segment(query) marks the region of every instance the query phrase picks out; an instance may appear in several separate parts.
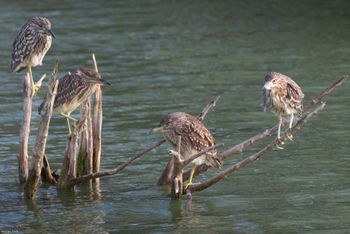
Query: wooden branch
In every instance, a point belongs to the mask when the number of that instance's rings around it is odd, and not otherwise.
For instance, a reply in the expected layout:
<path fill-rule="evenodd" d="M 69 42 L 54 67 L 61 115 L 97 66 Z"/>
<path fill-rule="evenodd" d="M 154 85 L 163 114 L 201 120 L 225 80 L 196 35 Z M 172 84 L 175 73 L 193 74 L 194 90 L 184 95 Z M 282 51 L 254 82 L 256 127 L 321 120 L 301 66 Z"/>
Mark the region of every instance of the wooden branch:
<path fill-rule="evenodd" d="M 51 169 L 46 155 L 44 155 L 43 160 L 43 164 L 41 172 L 41 178 L 43 183 L 45 183 L 55 185 L 57 183 L 56 179 L 53 175 Z"/>
<path fill-rule="evenodd" d="M 188 190 L 192 193 L 196 191 L 200 191 L 205 189 L 215 184 L 235 171 L 259 159 L 268 152 L 275 148 L 287 139 L 287 135 L 295 132 L 300 129 L 308 120 L 316 115 L 325 108 L 325 103 L 323 103 L 311 112 L 307 114 L 294 125 L 291 129 L 287 131 L 282 135 L 280 140 L 276 139 L 269 144 L 258 152 L 229 167 L 224 171 L 216 175 L 210 179 L 206 181 L 199 183 L 194 184 L 189 186 Z"/>
<path fill-rule="evenodd" d="M 102 124 L 102 119 L 103 115 L 102 106 L 102 91 L 100 86 L 98 86 L 94 96 L 94 107 L 92 124 L 93 142 L 93 172 L 97 172 L 100 170 L 101 150 L 101 146 Z M 94 65 L 94 69 L 98 72 L 97 62 L 96 61 L 95 56 L 93 53 L 92 57 Z"/>
<path fill-rule="evenodd" d="M 217 144 L 207 148 L 199 152 L 198 153 L 191 156 L 187 159 L 183 161 L 184 166 L 185 166 L 197 158 L 201 156 L 209 151 L 210 151 L 219 147 L 223 146 L 224 145 L 222 142 L 221 144 Z"/>
<path fill-rule="evenodd" d="M 113 169 L 101 172 L 97 172 L 79 177 L 71 179 L 69 180 L 70 185 L 72 185 L 88 181 L 92 179 L 113 175 L 118 173 L 121 171 L 130 164 L 137 159 L 145 155 L 152 150 L 158 147 L 166 141 L 164 140 L 162 140 L 157 143 L 139 153 L 136 154 L 126 162 L 119 166 Z"/>
<path fill-rule="evenodd" d="M 48 91 L 46 95 L 45 101 L 45 105 L 48 107 L 46 113 L 43 114 L 41 119 L 35 144 L 33 150 L 33 162 L 31 170 L 27 181 L 24 188 L 25 196 L 29 199 L 33 199 L 38 188 L 41 171 L 43 163 L 43 158 L 45 154 L 46 142 L 47 142 L 48 132 L 50 122 L 52 113 L 54 100 L 57 92 L 58 82 L 56 79 L 56 77 L 58 70 L 58 64 L 57 62 L 53 70 L 49 84 Z"/>
<path fill-rule="evenodd" d="M 234 146 L 224 152 L 220 154 L 221 159 L 223 160 L 239 152 L 241 152 L 248 147 L 253 144 L 263 139 L 268 136 L 270 136 L 277 131 L 278 127 L 278 124 L 271 128 L 267 129 L 263 132 L 256 135 L 246 140 L 241 143 Z M 336 88 L 340 86 L 348 79 L 348 75 L 343 75 L 342 77 L 334 82 L 325 89 L 319 94 L 312 99 L 304 108 L 304 112 L 307 111 L 320 101 L 326 96 L 330 95 Z M 197 167 L 195 174 L 195 176 L 204 172 L 208 170 L 210 167 L 206 165 L 202 165 Z M 184 174 L 184 180 L 188 180 L 190 173 L 190 171 L 186 171 Z"/>
<path fill-rule="evenodd" d="M 177 200 L 181 198 L 183 194 L 184 190 L 183 187 L 183 182 L 182 177 L 184 166 L 183 161 L 181 158 L 181 136 L 178 136 L 177 144 L 177 148 L 176 151 L 170 150 L 169 153 L 174 159 L 174 169 L 173 173 L 174 177 L 172 178 L 171 195 L 172 199 Z"/>
<path fill-rule="evenodd" d="M 70 179 L 74 178 L 78 178 L 75 175 L 76 165 L 74 161 L 74 159 L 76 156 L 78 145 L 78 136 L 84 129 L 85 128 L 84 121 L 80 121 L 77 126 L 75 124 L 72 134 L 69 136 L 67 144 L 61 171 L 61 174 L 58 181 L 57 186 L 59 189 L 63 189 L 71 187 Z"/>
<path fill-rule="evenodd" d="M 78 160 L 78 166 L 77 170 L 78 172 L 78 176 L 80 176 L 88 174 L 93 173 L 93 143 L 92 130 L 91 107 L 91 100 L 90 98 L 86 100 L 88 101 L 83 102 L 80 106 L 80 120 L 83 121 L 86 126 L 86 128 L 82 133 L 80 139 L 80 146 Z"/>
<path fill-rule="evenodd" d="M 334 90 L 342 85 L 349 78 L 348 75 L 343 75 L 341 78 L 336 81 L 326 88 L 318 95 L 313 98 L 304 108 L 304 112 L 307 111 L 320 101 L 326 96 L 330 95 Z"/>
<path fill-rule="evenodd" d="M 34 95 L 34 91 L 32 89 L 29 73 L 27 73 L 23 80 L 23 94 L 24 98 L 23 103 L 23 117 L 22 124 L 20 132 L 19 153 L 18 157 L 19 179 L 20 183 L 24 183 L 27 181 L 28 177 L 29 168 L 28 163 L 28 144 L 30 133 L 30 128 L 32 108 L 32 99 Z M 42 84 L 42 80 L 46 77 L 45 73 L 36 84 L 40 88 Z"/>
<path fill-rule="evenodd" d="M 23 106 L 23 117 L 22 124 L 20 132 L 19 153 L 18 157 L 18 161 L 19 179 L 20 183 L 24 183 L 27 181 L 29 168 L 28 165 L 28 144 L 30 132 L 30 127 L 32 108 L 32 100 L 33 94 L 32 96 L 33 91 L 31 85 L 29 74 L 28 74 L 24 77 L 23 82 L 23 93 L 24 97 Z"/>
<path fill-rule="evenodd" d="M 204 108 L 200 114 L 197 118 L 199 120 L 202 122 L 203 122 L 205 117 L 206 117 L 207 113 L 215 107 L 217 103 L 220 98 L 220 96 L 217 96 L 217 97 L 207 104 Z"/>
<path fill-rule="evenodd" d="M 172 180 L 174 176 L 174 159 L 175 158 L 171 157 L 170 158 L 165 169 L 163 171 L 159 179 L 158 180 L 157 185 L 160 186 L 166 185 L 172 183 Z M 200 114 L 197 118 L 198 118 L 202 123 L 204 119 L 209 111 L 213 109 L 216 105 L 218 100 L 219 100 L 220 96 L 217 96 L 216 98 L 211 101 L 205 106 Z"/>

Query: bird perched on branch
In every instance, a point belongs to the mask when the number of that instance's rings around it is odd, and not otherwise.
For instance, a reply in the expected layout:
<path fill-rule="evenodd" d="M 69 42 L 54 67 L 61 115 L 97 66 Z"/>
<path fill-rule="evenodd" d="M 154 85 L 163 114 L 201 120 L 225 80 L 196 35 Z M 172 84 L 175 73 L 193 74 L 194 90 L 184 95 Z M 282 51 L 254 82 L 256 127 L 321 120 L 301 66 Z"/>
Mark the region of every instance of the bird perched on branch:
<path fill-rule="evenodd" d="M 303 101 L 304 95 L 299 85 L 289 77 L 277 72 L 269 72 L 265 77 L 265 83 L 263 89 L 263 103 L 264 111 L 268 109 L 275 113 L 279 117 L 278 134 L 278 140 L 281 136 L 281 128 L 283 117 L 290 116 L 289 128 L 291 128 L 293 124 L 294 116 L 300 117 L 302 113 L 303 109 Z M 289 135 L 288 138 L 292 141 L 292 135 Z"/>
<path fill-rule="evenodd" d="M 33 17 L 26 22 L 22 27 L 20 31 L 16 37 L 13 43 L 13 47 L 11 61 L 11 68 L 13 72 L 18 72 L 27 67 L 29 72 L 32 88 L 35 92 L 38 88 L 34 83 L 32 72 L 31 68 L 42 64 L 43 58 L 50 48 L 52 43 L 52 37 L 56 38 L 51 28 L 51 22 L 47 18 L 39 17 Z"/>
<path fill-rule="evenodd" d="M 182 112 L 175 112 L 167 115 L 161 120 L 159 126 L 153 129 L 153 132 L 163 132 L 168 143 L 177 148 L 178 141 L 179 135 L 181 138 L 180 153 L 184 160 L 201 151 L 216 144 L 214 138 L 204 124 L 195 117 L 189 114 Z M 186 186 L 187 187 L 192 184 L 193 177 L 197 165 L 205 164 L 217 168 L 221 168 L 222 162 L 219 157 L 219 153 L 216 148 L 199 157 L 192 161 L 193 165 L 190 176 L 189 181 Z"/>
<path fill-rule="evenodd" d="M 100 74 L 93 69 L 85 68 L 79 68 L 72 70 L 59 80 L 57 91 L 53 106 L 53 110 L 66 118 L 68 126 L 69 134 L 71 134 L 71 130 L 69 120 L 78 121 L 70 116 L 71 112 L 73 112 L 82 102 L 86 100 L 96 91 L 97 87 L 103 84 L 107 84 L 110 85 L 110 83 L 103 79 L 102 79 Z M 45 99 L 38 109 L 39 114 L 43 114 L 46 112 Z"/>

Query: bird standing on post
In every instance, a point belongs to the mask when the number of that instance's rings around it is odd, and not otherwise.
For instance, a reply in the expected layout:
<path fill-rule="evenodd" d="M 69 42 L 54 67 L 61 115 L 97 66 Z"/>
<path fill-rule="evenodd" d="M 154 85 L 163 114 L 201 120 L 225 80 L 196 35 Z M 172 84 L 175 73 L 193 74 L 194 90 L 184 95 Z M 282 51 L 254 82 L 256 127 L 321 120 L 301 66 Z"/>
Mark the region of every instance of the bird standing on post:
<path fill-rule="evenodd" d="M 96 90 L 99 85 L 106 84 L 110 85 L 110 83 L 103 79 L 102 79 L 100 74 L 93 69 L 85 68 L 78 68 L 69 72 L 63 77 L 59 81 L 57 92 L 53 106 L 53 110 L 66 118 L 68 126 L 69 134 L 71 134 L 71 130 L 69 120 L 78 121 L 70 116 L 71 112 L 73 112 L 81 103 L 89 98 Z M 38 109 L 39 114 L 43 114 L 46 110 L 45 103 L 45 99 Z"/>
<path fill-rule="evenodd" d="M 180 153 L 184 160 L 199 152 L 204 150 L 207 148 L 216 144 L 214 138 L 204 124 L 195 117 L 189 114 L 182 112 L 175 112 L 167 115 L 162 119 L 158 127 L 154 128 L 152 132 L 163 132 L 168 143 L 172 144 L 176 149 L 177 147 L 179 135 L 181 138 Z M 197 165 L 205 164 L 217 168 L 221 168 L 222 162 L 219 157 L 219 153 L 216 148 L 199 157 L 192 161 L 193 165 L 190 176 L 189 181 L 186 186 L 186 189 L 190 184 L 191 186 L 194 173 Z"/>
<path fill-rule="evenodd" d="M 299 117 L 301 116 L 303 109 L 303 101 L 304 95 L 299 85 L 289 77 L 277 72 L 269 72 L 265 77 L 265 83 L 263 89 L 263 102 L 264 110 L 269 109 L 277 115 L 279 119 L 278 132 L 278 140 L 281 136 L 281 127 L 284 116 L 290 116 L 289 128 L 293 127 L 292 126 L 295 115 Z M 288 138 L 292 141 L 292 135 L 289 135 Z"/>
<path fill-rule="evenodd" d="M 45 55 L 50 48 L 52 43 L 52 37 L 56 38 L 52 30 L 51 32 L 51 22 L 47 18 L 39 17 L 33 17 L 26 22 L 22 27 L 20 31 L 16 37 L 13 43 L 13 47 L 11 61 L 11 68 L 13 72 L 18 72 L 27 67 L 29 72 L 32 88 L 35 93 L 38 89 L 34 82 L 31 68 L 42 64 L 43 59 Z"/>

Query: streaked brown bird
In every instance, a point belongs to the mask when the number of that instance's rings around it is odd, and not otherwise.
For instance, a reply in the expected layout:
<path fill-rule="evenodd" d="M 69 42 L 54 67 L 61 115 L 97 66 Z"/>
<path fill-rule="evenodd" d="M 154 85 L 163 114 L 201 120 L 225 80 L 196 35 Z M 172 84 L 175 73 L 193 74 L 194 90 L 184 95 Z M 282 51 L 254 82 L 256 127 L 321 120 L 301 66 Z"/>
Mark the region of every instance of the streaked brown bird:
<path fill-rule="evenodd" d="M 281 127 L 283 118 L 288 116 L 290 117 L 289 128 L 291 128 L 293 124 L 294 116 L 300 117 L 302 113 L 303 109 L 303 101 L 304 95 L 299 85 L 289 77 L 277 72 L 269 72 L 265 77 L 265 83 L 263 89 L 263 103 L 264 111 L 268 109 L 275 113 L 279 117 L 278 136 L 279 140 L 281 136 Z M 292 134 L 287 138 L 292 139 Z"/>
<path fill-rule="evenodd" d="M 180 153 L 184 160 L 201 151 L 207 148 L 216 144 L 214 138 L 207 128 L 204 125 L 204 124 L 195 117 L 189 114 L 182 112 L 174 112 L 176 113 L 171 113 L 162 118 L 158 127 L 154 128 L 152 132 L 163 132 L 168 143 L 170 143 L 173 147 L 177 147 L 179 135 L 181 139 Z M 217 168 L 221 168 L 222 162 L 219 157 L 219 153 L 216 148 L 203 155 L 192 161 L 193 165 L 190 176 L 189 181 L 186 186 L 186 189 L 190 184 L 191 186 L 194 173 L 197 165 L 205 164 Z"/>
<path fill-rule="evenodd" d="M 11 68 L 13 72 L 18 72 L 27 67 L 30 75 L 31 84 L 34 91 L 38 90 L 38 88 L 34 83 L 32 72 L 31 68 L 42 64 L 43 58 L 50 48 L 52 43 L 52 37 L 56 37 L 51 29 L 51 22 L 47 18 L 39 17 L 33 17 L 26 22 L 22 27 L 20 31 L 16 37 L 13 43 L 13 47 L 11 61 Z"/>
<path fill-rule="evenodd" d="M 100 74 L 93 69 L 85 68 L 78 68 L 73 70 L 72 70 L 59 80 L 57 91 L 53 107 L 54 111 L 65 117 L 67 121 L 69 134 L 70 136 L 71 131 L 69 119 L 74 121 L 78 121 L 70 116 L 70 115 L 81 103 L 89 98 L 96 90 L 99 85 L 106 84 L 110 85 L 110 83 L 103 79 L 102 79 Z M 39 114 L 43 114 L 46 112 L 45 99 L 38 109 Z"/>

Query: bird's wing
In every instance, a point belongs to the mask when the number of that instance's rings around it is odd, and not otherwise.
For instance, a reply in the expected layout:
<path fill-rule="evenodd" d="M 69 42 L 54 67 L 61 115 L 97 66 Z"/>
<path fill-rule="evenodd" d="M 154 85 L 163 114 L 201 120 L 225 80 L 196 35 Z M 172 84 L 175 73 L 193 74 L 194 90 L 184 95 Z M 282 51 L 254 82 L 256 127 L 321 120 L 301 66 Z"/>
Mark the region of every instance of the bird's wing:
<path fill-rule="evenodd" d="M 80 93 L 81 95 L 80 89 L 85 87 L 84 82 L 84 81 L 81 77 L 76 74 L 67 73 L 64 77 L 63 77 L 59 80 L 59 84 L 57 90 L 57 94 L 55 98 L 54 107 L 55 108 L 64 103 L 72 101 L 72 100 L 77 97 L 75 96 Z"/>
<path fill-rule="evenodd" d="M 185 121 L 185 122 L 182 127 L 177 129 L 177 134 L 188 137 L 188 138 L 194 147 L 197 151 L 201 151 L 211 146 L 215 145 L 215 140 L 207 128 L 199 121 Z"/>
<path fill-rule="evenodd" d="M 292 82 L 287 82 L 287 97 L 289 100 L 291 106 L 292 104 L 292 107 L 298 109 L 301 113 L 302 111 L 303 105 L 303 101 L 304 95 L 300 88 L 295 82 L 291 83 Z"/>

